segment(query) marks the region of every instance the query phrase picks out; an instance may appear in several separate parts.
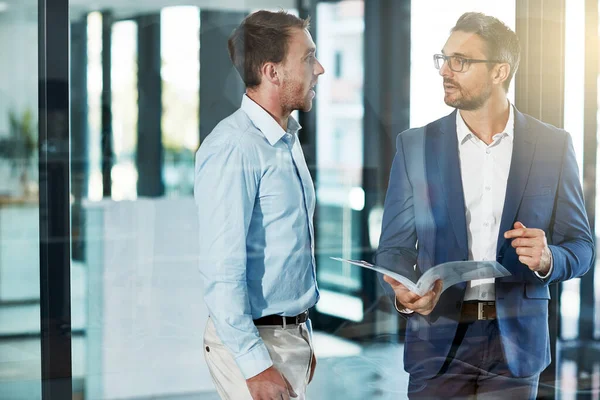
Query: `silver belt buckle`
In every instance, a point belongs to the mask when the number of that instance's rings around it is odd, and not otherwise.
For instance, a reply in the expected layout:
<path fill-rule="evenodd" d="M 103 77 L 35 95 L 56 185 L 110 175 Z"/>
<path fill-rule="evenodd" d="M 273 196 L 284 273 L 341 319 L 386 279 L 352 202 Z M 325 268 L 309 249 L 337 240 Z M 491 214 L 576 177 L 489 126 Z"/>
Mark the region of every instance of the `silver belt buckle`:
<path fill-rule="evenodd" d="M 484 304 L 486 303 L 480 302 L 478 303 L 477 304 L 478 308 L 477 312 L 477 316 L 478 320 L 485 320 L 487 319 L 484 313 Z"/>
<path fill-rule="evenodd" d="M 481 302 L 477 303 L 478 308 L 477 313 L 478 320 L 489 320 L 492 318 L 490 318 L 485 314 L 484 309 L 485 306 L 490 306 L 494 305 L 494 302 Z"/>

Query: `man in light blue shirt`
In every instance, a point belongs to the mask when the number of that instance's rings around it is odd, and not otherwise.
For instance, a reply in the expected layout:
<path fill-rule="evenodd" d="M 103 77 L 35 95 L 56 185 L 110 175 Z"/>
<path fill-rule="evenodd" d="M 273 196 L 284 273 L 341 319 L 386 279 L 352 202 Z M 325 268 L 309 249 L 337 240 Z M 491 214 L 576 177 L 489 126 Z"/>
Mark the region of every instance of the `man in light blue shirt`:
<path fill-rule="evenodd" d="M 315 46 L 308 31 L 308 21 L 283 12 L 259 11 L 246 18 L 229 39 L 229 54 L 247 89 L 239 110 L 219 123 L 202 144 L 196 156 L 194 193 L 199 215 L 201 271 L 205 284 L 204 298 L 210 315 L 205 334 L 205 357 L 221 398 L 277 398 L 302 397 L 314 371 L 315 361 L 311 343 L 310 323 L 307 310 L 318 302 L 315 266 L 313 216 L 315 205 L 315 191 L 297 135 L 301 127 L 290 115 L 293 110 L 310 111 L 315 93 L 313 89 L 324 70 L 315 57 Z"/>

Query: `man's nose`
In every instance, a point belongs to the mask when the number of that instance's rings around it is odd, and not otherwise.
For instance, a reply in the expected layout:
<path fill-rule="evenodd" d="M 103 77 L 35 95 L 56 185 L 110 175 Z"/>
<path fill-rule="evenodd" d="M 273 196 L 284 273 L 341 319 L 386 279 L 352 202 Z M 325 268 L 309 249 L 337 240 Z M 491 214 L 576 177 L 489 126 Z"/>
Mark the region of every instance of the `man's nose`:
<path fill-rule="evenodd" d="M 321 75 L 325 73 L 325 70 L 321 63 L 317 60 L 316 61 L 315 75 Z"/>
<path fill-rule="evenodd" d="M 439 72 L 440 76 L 444 77 L 448 77 L 452 76 L 453 72 L 449 67 L 448 62 L 447 60 L 444 60 L 439 70 Z"/>

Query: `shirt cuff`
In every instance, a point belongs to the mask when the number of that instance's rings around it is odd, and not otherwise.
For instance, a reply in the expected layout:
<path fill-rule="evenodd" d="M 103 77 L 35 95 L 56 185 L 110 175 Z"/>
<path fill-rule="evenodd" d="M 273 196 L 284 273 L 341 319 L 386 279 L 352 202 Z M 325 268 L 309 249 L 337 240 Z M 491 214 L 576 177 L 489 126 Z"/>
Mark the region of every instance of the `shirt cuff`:
<path fill-rule="evenodd" d="M 242 355 L 236 357 L 236 363 L 241 371 L 245 379 L 248 379 L 253 377 L 264 371 L 273 365 L 270 355 L 264 343 L 260 342 L 248 352 Z"/>
<path fill-rule="evenodd" d="M 400 305 L 399 304 L 396 297 L 395 299 L 394 297 L 394 305 L 397 311 L 402 314 L 412 314 L 414 311 L 407 308 L 399 308 Z"/>
<path fill-rule="evenodd" d="M 548 272 L 544 275 L 543 276 L 536 271 L 534 271 L 534 272 L 537 277 L 541 279 L 545 279 L 549 278 L 553 270 L 553 260 L 552 251 L 549 251 L 550 255 L 550 266 Z"/>

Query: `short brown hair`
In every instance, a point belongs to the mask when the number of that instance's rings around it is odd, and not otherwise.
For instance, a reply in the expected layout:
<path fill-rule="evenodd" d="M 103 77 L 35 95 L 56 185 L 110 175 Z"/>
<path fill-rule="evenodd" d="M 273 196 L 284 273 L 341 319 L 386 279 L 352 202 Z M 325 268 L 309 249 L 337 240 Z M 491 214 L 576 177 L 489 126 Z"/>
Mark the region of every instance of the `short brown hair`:
<path fill-rule="evenodd" d="M 470 33 L 475 33 L 483 39 L 487 46 L 486 55 L 489 59 L 507 63 L 510 65 L 510 73 L 507 79 L 504 83 L 504 88 L 507 92 L 511 81 L 519 66 L 521 49 L 519 40 L 515 32 L 498 19 L 481 13 L 473 12 L 469 12 L 462 15 L 458 20 L 451 32 L 460 31 Z"/>
<path fill-rule="evenodd" d="M 287 53 L 289 39 L 293 28 L 309 29 L 310 18 L 302 19 L 284 11 L 272 12 L 262 10 L 254 13 L 245 18 L 242 22 L 233 32 L 228 41 L 229 56 L 247 88 L 257 87 L 261 82 L 260 68 L 267 62 L 279 63 L 283 61 Z"/>

